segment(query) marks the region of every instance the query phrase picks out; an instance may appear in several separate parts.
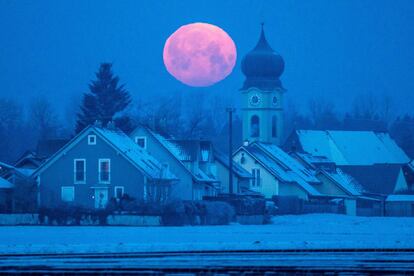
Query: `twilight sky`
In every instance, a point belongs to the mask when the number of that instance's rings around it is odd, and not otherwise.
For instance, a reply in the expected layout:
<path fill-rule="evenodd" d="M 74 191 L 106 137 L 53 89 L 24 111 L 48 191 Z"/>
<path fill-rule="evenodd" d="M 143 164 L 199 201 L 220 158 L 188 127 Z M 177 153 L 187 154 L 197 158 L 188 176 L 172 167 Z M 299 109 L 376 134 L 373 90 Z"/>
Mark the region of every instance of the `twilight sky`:
<path fill-rule="evenodd" d="M 222 82 L 205 90 L 218 91 L 225 94 L 237 94 L 244 78 L 240 70 L 240 62 L 245 53 L 254 47 L 259 37 L 260 22 L 264 21 L 267 38 L 272 47 L 284 57 L 286 67 L 281 79 L 288 92 L 286 97 L 297 105 L 305 105 L 308 99 L 315 96 L 329 98 L 339 107 L 345 107 L 360 93 L 371 93 L 380 97 L 390 94 L 399 110 L 414 111 L 414 0 L 301 0 L 237 1 L 221 0 L 195 1 L 191 0 L 169 1 L 152 1 L 54 0 L 48 1 L 0 0 L 0 97 L 10 97 L 23 101 L 44 94 L 63 109 L 68 101 L 87 90 L 87 86 L 101 62 L 114 62 L 114 69 L 135 99 L 178 90 L 190 94 L 195 88 L 187 87 L 173 78 L 165 69 L 162 58 L 164 43 L 170 34 L 182 25 L 194 22 L 206 22 L 220 26 L 232 37 L 237 47 L 238 59 L 233 73 Z"/>

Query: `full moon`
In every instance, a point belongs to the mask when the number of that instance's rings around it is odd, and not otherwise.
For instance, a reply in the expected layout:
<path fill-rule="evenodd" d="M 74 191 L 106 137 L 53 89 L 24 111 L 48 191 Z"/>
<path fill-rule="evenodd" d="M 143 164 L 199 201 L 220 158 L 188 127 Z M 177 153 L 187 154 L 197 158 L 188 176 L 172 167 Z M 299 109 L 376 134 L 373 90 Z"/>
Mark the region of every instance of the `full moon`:
<path fill-rule="evenodd" d="M 236 60 L 237 53 L 235 44 L 230 36 L 222 29 L 214 25 L 203 23 L 194 23 L 182 26 L 173 33 L 166 41 L 163 52 L 163 57 L 164 63 L 168 72 L 181 82 L 190 86 L 199 87 L 203 87 L 210 86 L 226 78 L 233 70 Z"/>

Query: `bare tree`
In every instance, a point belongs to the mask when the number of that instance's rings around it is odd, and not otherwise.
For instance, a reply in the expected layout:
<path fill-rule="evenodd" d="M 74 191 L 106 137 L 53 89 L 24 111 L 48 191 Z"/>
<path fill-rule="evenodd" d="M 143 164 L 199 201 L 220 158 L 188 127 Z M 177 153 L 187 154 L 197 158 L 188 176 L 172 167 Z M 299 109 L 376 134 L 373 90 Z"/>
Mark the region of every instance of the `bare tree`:
<path fill-rule="evenodd" d="M 29 114 L 29 121 L 32 129 L 36 131 L 38 136 L 38 139 L 41 140 L 53 138 L 57 136 L 59 128 L 60 128 L 57 116 L 55 111 L 53 107 L 47 98 L 41 97 L 33 100 L 30 105 Z"/>
<path fill-rule="evenodd" d="M 13 161 L 25 150 L 31 146 L 30 141 L 25 133 L 27 134 L 26 128 L 23 115 L 23 109 L 21 105 L 14 101 L 9 99 L 0 99 L 0 161 L 9 162 Z"/>
<path fill-rule="evenodd" d="M 311 120 L 315 129 L 336 129 L 340 128 L 341 123 L 335 110 L 335 107 L 332 102 L 329 102 L 322 99 L 318 99 L 318 100 L 314 98 L 309 101 L 308 106 Z"/>

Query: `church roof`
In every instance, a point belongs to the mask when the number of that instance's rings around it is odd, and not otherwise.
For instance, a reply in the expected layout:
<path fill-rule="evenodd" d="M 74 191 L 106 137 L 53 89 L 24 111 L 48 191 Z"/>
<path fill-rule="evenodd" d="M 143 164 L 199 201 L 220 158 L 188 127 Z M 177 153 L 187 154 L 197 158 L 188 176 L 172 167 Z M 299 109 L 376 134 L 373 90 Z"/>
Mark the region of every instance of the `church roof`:
<path fill-rule="evenodd" d="M 241 67 L 242 67 L 242 71 L 246 77 L 243 88 L 241 89 L 247 89 L 251 87 L 256 87 L 264 90 L 283 89 L 281 81 L 279 79 L 284 70 L 284 61 L 282 57 L 274 51 L 267 41 L 262 24 L 262 28 L 259 40 L 254 49 L 243 57 Z"/>
<path fill-rule="evenodd" d="M 297 130 L 296 133 L 302 150 L 315 156 L 324 156 L 333 162 L 337 165 L 362 165 L 385 164 L 404 164 L 409 162 L 409 158 L 404 152 L 387 133 L 382 132 L 364 131 L 358 131 L 304 130 Z"/>

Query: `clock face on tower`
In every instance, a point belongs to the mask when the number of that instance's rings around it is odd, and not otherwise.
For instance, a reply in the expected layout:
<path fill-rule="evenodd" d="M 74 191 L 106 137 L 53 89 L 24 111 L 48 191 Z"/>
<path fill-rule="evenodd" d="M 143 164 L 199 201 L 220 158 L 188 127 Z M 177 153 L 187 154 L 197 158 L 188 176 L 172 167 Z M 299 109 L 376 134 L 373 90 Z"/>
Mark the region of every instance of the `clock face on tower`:
<path fill-rule="evenodd" d="M 277 96 L 273 96 L 272 99 L 272 103 L 275 107 L 277 105 L 278 101 Z"/>
<path fill-rule="evenodd" d="M 255 94 L 256 95 L 252 95 L 250 98 L 250 103 L 253 105 L 258 105 L 260 103 L 260 99 L 259 95 Z"/>

